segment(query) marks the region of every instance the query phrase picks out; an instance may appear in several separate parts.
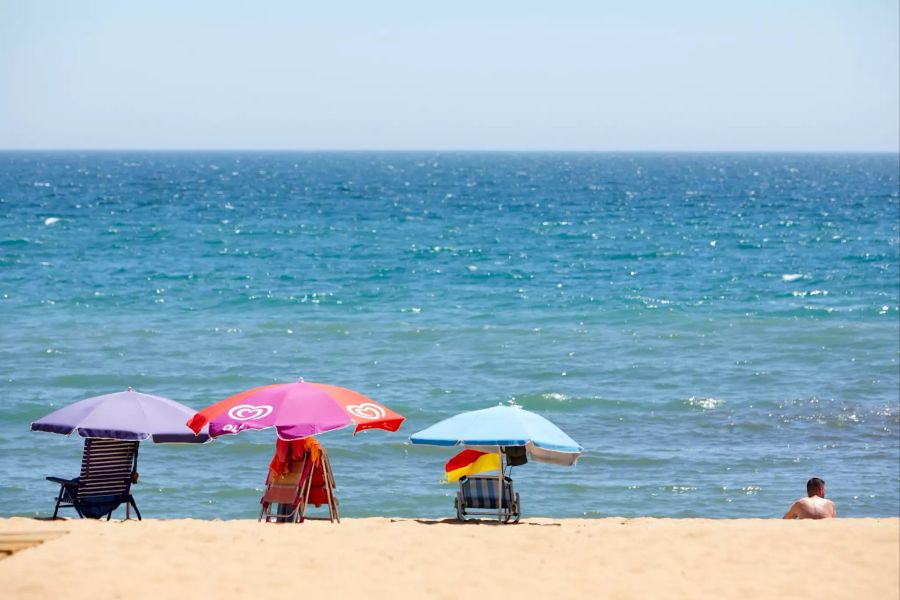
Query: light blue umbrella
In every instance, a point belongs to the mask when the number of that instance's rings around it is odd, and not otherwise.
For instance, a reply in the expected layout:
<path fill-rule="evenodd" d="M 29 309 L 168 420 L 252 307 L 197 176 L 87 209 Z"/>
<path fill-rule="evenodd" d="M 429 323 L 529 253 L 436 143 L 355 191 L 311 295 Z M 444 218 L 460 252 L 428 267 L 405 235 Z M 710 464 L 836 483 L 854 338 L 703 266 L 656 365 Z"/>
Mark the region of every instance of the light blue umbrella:
<path fill-rule="evenodd" d="M 491 408 L 467 412 L 448 418 L 410 436 L 411 443 L 442 446 L 462 446 L 478 448 L 489 448 L 496 452 L 498 447 L 524 446 L 534 461 L 556 464 L 573 465 L 583 451 L 582 447 L 550 421 L 539 415 L 514 405 L 500 405 Z"/>
<path fill-rule="evenodd" d="M 500 405 L 491 408 L 462 413 L 439 422 L 410 436 L 411 443 L 451 447 L 460 445 L 474 449 L 500 454 L 498 481 L 498 519 L 502 521 L 503 495 L 503 456 L 508 447 L 524 447 L 533 461 L 564 465 L 574 465 L 584 449 L 550 421 L 539 415 L 514 405 Z"/>

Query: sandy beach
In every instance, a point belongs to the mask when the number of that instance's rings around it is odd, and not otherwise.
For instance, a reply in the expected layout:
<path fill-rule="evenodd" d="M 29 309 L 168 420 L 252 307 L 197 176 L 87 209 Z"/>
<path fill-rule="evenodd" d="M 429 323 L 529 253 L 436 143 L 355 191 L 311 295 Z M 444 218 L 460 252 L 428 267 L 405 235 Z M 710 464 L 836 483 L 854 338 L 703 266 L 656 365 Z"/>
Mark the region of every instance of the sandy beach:
<path fill-rule="evenodd" d="M 492 598 L 800 598 L 813 591 L 818 598 L 898 598 L 900 588 L 900 518 L 820 521 L 665 519 L 531 519 L 514 526 L 380 518 L 346 519 L 339 525 L 317 522 L 294 525 L 261 525 L 251 521 L 151 520 L 141 522 L 51 521 L 11 518 L 0 520 L 0 548 L 19 549 L 0 561 L 0 576 L 6 598 L 162 599 L 207 596 L 223 599 L 310 596 L 318 598 L 456 598 L 474 595 Z"/>

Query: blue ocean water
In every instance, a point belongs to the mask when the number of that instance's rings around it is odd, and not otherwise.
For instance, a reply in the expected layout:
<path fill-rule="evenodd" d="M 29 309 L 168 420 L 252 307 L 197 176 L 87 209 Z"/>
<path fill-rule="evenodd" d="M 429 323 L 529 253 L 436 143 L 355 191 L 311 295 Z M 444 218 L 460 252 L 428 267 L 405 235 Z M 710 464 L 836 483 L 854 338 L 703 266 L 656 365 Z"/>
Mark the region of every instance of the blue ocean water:
<path fill-rule="evenodd" d="M 357 389 L 409 417 L 399 433 L 335 431 L 320 437 L 331 453 L 344 515 L 451 516 L 454 487 L 438 483 L 449 449 L 410 446 L 406 436 L 456 412 L 512 402 L 548 417 L 587 449 L 574 469 L 528 463 L 513 472 L 526 516 L 780 516 L 813 475 L 824 478 L 842 516 L 900 515 L 900 188 L 897 155 L 422 153 L 6 153 L 0 163 L 0 515 L 48 515 L 56 489 L 43 476 L 78 474 L 81 440 L 29 431 L 29 422 L 66 403 L 131 386 L 200 408 L 248 387 L 303 378 Z M 146 517 L 255 518 L 274 433 L 246 433 L 203 446 L 142 445 L 137 500 Z"/>

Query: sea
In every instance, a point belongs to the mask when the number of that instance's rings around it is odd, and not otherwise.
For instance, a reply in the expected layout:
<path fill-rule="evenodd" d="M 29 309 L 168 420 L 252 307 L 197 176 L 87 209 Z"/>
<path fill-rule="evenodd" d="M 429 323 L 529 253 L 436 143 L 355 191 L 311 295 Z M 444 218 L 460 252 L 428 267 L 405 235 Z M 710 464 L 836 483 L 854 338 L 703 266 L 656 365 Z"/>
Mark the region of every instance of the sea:
<path fill-rule="evenodd" d="M 319 436 L 331 455 L 342 516 L 453 518 L 456 486 L 440 480 L 454 449 L 411 445 L 407 436 L 453 414 L 503 404 L 516 404 L 550 419 L 586 449 L 574 467 L 529 463 L 511 471 L 525 517 L 635 517 L 780 518 L 814 475 L 823 479 L 841 517 L 900 517 L 900 160 L 896 154 L 377 152 L 0 152 L 0 515 L 49 516 L 58 489 L 45 476 L 75 477 L 79 470 L 83 439 L 30 431 L 30 422 L 70 402 L 128 388 L 169 397 L 197 410 L 249 387 L 300 379 L 349 387 L 407 416 L 399 432 L 339 430 Z M 144 518 L 256 519 L 275 436 L 270 430 L 228 436 L 204 445 L 140 444 L 139 481 L 132 489 Z"/>

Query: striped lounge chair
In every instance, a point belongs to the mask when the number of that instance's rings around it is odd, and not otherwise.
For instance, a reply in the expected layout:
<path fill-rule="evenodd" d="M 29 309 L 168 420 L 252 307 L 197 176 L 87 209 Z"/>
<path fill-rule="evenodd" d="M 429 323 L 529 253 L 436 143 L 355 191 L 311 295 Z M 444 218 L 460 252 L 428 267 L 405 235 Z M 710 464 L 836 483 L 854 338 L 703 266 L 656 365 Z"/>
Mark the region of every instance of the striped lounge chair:
<path fill-rule="evenodd" d="M 498 476 L 465 476 L 460 479 L 460 487 L 456 499 L 457 519 L 464 520 L 475 517 L 499 518 L 503 523 L 516 522 L 520 519 L 520 505 L 519 494 L 514 492 L 511 478 L 505 475 L 503 479 L 503 505 L 502 510 L 498 510 Z"/>
<path fill-rule="evenodd" d="M 49 481 L 61 484 L 52 518 L 56 519 L 60 508 L 74 508 L 80 518 L 93 518 L 98 519 L 105 515 L 109 521 L 113 511 L 123 503 L 128 507 L 133 507 L 139 521 L 141 516 L 130 490 L 132 483 L 136 478 L 137 470 L 138 442 L 112 439 L 88 438 L 85 443 L 80 476 L 72 480 L 55 477 L 46 477 Z"/>

